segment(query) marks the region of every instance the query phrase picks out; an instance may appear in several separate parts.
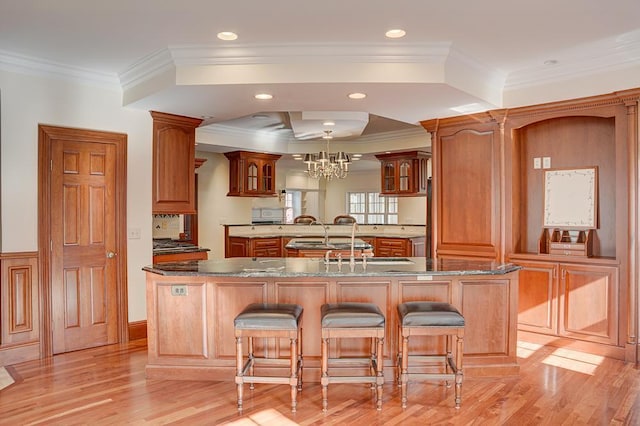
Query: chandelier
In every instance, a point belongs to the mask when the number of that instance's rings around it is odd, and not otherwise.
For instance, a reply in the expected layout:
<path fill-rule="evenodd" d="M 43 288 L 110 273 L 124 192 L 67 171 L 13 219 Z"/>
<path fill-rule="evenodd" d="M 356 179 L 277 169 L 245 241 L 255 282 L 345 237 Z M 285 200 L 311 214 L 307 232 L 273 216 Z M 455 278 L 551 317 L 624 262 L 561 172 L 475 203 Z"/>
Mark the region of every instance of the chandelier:
<path fill-rule="evenodd" d="M 348 166 L 351 162 L 349 156 L 343 152 L 331 153 L 329 147 L 330 140 L 332 139 L 331 130 L 325 130 L 323 138 L 327 141 L 327 146 L 326 151 L 321 151 L 317 154 L 305 154 L 304 161 L 307 165 L 307 172 L 310 177 L 316 179 L 324 178 L 330 180 L 334 178 L 342 179 L 347 177 L 348 171 Z"/>

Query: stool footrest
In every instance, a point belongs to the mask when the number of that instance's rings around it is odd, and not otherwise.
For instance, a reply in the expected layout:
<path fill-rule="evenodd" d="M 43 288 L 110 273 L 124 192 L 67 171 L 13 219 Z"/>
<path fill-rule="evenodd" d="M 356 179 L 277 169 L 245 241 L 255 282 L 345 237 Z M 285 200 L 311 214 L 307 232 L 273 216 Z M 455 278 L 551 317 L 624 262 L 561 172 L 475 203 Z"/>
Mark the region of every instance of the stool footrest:
<path fill-rule="evenodd" d="M 324 385 L 331 383 L 372 383 L 381 385 L 384 384 L 384 376 L 329 376 L 327 377 L 321 377 L 321 384 Z"/>

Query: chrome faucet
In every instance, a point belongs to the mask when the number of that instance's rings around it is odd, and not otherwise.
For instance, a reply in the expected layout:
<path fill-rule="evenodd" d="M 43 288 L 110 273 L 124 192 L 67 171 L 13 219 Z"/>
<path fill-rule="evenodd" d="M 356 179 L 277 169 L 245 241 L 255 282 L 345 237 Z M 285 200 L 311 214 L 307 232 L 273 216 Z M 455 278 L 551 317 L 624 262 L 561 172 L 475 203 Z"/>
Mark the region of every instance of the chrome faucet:
<path fill-rule="evenodd" d="M 355 255 L 354 251 L 355 241 L 355 233 L 357 228 L 358 230 L 358 226 L 357 222 L 353 222 L 352 226 L 351 235 L 351 241 L 350 258 L 349 263 L 351 272 L 355 271 Z"/>
<path fill-rule="evenodd" d="M 323 222 L 319 220 L 316 220 L 309 223 L 310 226 L 316 224 L 314 225 L 318 225 L 322 226 L 324 233 L 324 244 L 327 245 L 329 244 L 328 229 L 328 228 Z"/>

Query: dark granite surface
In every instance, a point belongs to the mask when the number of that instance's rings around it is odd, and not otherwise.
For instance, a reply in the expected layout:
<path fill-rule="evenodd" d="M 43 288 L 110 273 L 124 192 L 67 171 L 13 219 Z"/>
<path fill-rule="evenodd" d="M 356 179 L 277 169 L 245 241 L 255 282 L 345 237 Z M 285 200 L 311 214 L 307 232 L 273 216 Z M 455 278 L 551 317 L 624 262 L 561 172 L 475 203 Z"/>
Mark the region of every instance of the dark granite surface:
<path fill-rule="evenodd" d="M 502 263 L 490 261 L 453 259 L 427 259 L 419 257 L 405 258 L 370 258 L 365 268 L 361 259 L 357 259 L 352 273 L 348 259 L 343 259 L 341 267 L 335 259 L 328 263 L 318 258 L 291 258 L 234 258 L 166 263 L 147 266 L 143 270 L 165 276 L 224 276 L 247 277 L 272 277 L 375 276 L 426 276 L 453 275 L 500 275 L 519 270 L 519 266 L 509 263 Z"/>

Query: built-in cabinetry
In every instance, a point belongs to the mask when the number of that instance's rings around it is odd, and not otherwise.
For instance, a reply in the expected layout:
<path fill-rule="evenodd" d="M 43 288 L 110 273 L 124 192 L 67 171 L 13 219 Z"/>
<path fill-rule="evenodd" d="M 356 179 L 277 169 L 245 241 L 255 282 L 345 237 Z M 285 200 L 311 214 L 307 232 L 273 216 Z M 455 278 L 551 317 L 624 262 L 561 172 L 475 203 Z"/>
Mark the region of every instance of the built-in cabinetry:
<path fill-rule="evenodd" d="M 153 213 L 177 213 L 192 214 L 196 212 L 195 193 L 195 130 L 203 120 L 152 111 L 153 123 L 153 146 L 152 209 Z"/>
<path fill-rule="evenodd" d="M 324 257 L 326 250 L 319 249 L 315 250 L 307 249 L 286 249 L 285 247 L 291 237 L 240 237 L 227 235 L 225 246 L 225 257 Z M 373 248 L 374 256 L 379 257 L 425 257 L 425 237 L 357 237 L 370 244 Z M 332 250 L 333 257 L 339 253 L 346 259 L 350 254 L 350 250 Z M 355 250 L 355 255 L 360 256 L 362 250 Z"/>
<path fill-rule="evenodd" d="M 242 151 L 227 152 L 225 155 L 229 160 L 229 189 L 228 196 L 247 196 L 251 197 L 272 196 L 276 196 L 275 177 L 275 169 L 276 161 L 281 157 L 280 155 Z"/>
<path fill-rule="evenodd" d="M 430 156 L 427 152 L 413 151 L 408 152 L 403 152 L 375 155 L 381 161 L 381 194 L 386 195 L 409 196 L 421 196 L 427 194 L 428 166 Z"/>
<path fill-rule="evenodd" d="M 245 237 L 236 237 L 228 236 L 225 248 L 225 257 L 279 257 L 283 256 L 282 242 L 280 237 L 251 238 Z"/>
<path fill-rule="evenodd" d="M 374 244 L 374 252 L 376 256 L 381 257 L 425 257 L 425 237 L 406 238 L 394 237 L 376 237 Z"/>
<path fill-rule="evenodd" d="M 589 342 L 618 346 L 624 343 L 624 337 L 620 332 L 618 309 L 619 301 L 619 289 L 618 268 L 614 266 L 607 266 L 605 261 L 598 265 L 586 265 L 554 261 L 544 262 L 516 261 L 523 268 L 520 273 L 518 321 L 518 328 L 522 331 L 576 339 Z"/>
<path fill-rule="evenodd" d="M 156 264 L 170 262 L 188 261 L 199 260 L 208 260 L 208 255 L 207 251 L 194 251 L 192 252 L 173 253 L 159 254 L 153 255 L 153 263 Z"/>
<path fill-rule="evenodd" d="M 631 90 L 596 97 L 504 110 L 495 110 L 468 116 L 426 121 L 421 124 L 431 133 L 435 175 L 433 191 L 433 239 L 437 257 L 485 258 L 512 262 L 524 267 L 520 274 L 518 327 L 519 338 L 554 345 L 569 347 L 635 362 L 638 330 L 638 260 L 631 254 L 637 251 L 637 205 L 638 102 L 640 91 Z M 557 171 L 597 169 L 597 198 L 595 226 L 578 229 L 545 227 L 545 171 Z M 571 232 L 577 234 L 575 240 L 568 237 Z"/>
<path fill-rule="evenodd" d="M 39 288 L 38 253 L 24 252 L 22 253 L 0 254 L 1 277 L 0 286 L 0 365 L 8 365 L 40 358 L 41 350 L 40 302 L 41 298 Z"/>

